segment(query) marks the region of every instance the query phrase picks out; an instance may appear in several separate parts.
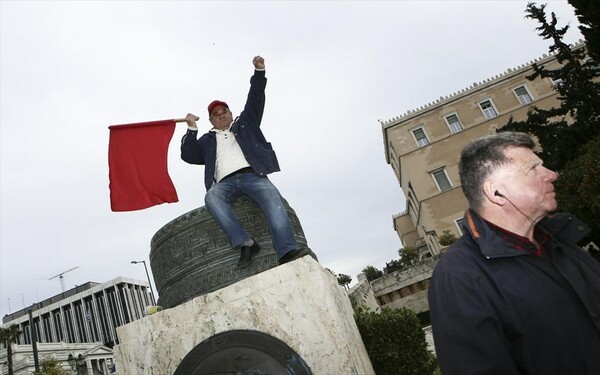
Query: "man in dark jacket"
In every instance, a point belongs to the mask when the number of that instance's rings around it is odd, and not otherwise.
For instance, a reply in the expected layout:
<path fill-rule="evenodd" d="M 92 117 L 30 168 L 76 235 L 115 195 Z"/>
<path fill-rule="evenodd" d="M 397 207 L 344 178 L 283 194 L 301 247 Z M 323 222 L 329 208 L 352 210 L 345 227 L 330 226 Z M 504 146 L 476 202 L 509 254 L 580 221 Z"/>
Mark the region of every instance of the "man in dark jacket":
<path fill-rule="evenodd" d="M 470 207 L 463 220 L 463 235 L 441 258 L 433 274 L 429 290 L 430 313 L 436 351 L 442 373 L 446 375 L 491 374 L 505 375 L 518 374 L 600 374 L 600 264 L 576 244 L 590 231 L 583 223 L 568 214 L 549 215 L 557 206 L 553 185 L 558 175 L 544 166 L 533 150 L 535 145 L 531 137 L 522 133 L 504 132 L 476 140 L 465 147 L 461 154 L 459 168 L 462 188 Z"/>
<path fill-rule="evenodd" d="M 233 248 L 240 251 L 238 268 L 247 267 L 256 253 L 260 250 L 259 244 L 249 237 L 231 208 L 231 204 L 241 196 L 246 195 L 262 209 L 269 225 L 274 247 L 279 259 L 279 264 L 286 263 L 306 255 L 314 256 L 310 250 L 299 248 L 282 198 L 276 187 L 272 184 L 266 175 L 280 170 L 276 156 L 269 142 L 267 142 L 260 128 L 265 102 L 265 91 L 266 83 L 264 58 L 257 56 L 253 60 L 255 71 L 250 81 L 251 85 L 245 106 L 239 117 L 234 120 L 227 103 L 217 100 L 211 102 L 208 107 L 209 119 L 214 128 L 197 139 L 198 130 L 196 124 L 198 117 L 192 114 L 187 114 L 188 131 L 182 140 L 181 151 L 181 158 L 188 163 L 205 165 L 205 184 L 207 191 L 205 198 L 206 207 L 228 238 Z"/>

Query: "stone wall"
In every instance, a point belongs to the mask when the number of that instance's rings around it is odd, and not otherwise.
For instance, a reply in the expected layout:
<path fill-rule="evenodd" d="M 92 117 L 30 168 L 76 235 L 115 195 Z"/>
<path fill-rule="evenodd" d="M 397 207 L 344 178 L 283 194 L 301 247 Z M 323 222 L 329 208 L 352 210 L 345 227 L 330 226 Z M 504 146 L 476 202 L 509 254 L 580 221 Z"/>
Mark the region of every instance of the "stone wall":
<path fill-rule="evenodd" d="M 353 287 L 348 291 L 348 295 L 351 301 L 354 306 L 361 306 L 366 308 L 370 311 L 378 312 L 380 311 L 380 307 L 370 283 L 365 279 L 359 281 L 359 283 Z"/>
<path fill-rule="evenodd" d="M 427 298 L 429 283 L 433 270 L 439 259 L 439 255 L 424 260 L 404 269 L 385 275 L 371 282 L 371 286 L 380 306 L 398 309 L 405 307 L 417 313 L 428 311 L 429 309 Z"/>

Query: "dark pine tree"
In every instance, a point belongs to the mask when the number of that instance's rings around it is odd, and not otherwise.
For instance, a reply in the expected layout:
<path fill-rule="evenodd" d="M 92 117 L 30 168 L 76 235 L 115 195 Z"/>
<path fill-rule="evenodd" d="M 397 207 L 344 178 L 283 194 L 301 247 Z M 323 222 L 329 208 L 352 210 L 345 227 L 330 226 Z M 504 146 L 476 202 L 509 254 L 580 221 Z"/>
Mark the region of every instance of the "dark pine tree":
<path fill-rule="evenodd" d="M 588 223 L 592 228 L 592 234 L 588 239 L 600 244 L 600 225 L 596 219 L 590 222 L 589 218 L 598 217 L 593 205 L 579 203 L 584 197 L 570 193 L 577 187 L 580 193 L 585 187 L 572 185 L 581 185 L 587 176 L 596 178 L 597 168 L 592 164 L 576 161 L 581 158 L 587 161 L 590 153 L 598 155 L 597 142 L 591 143 L 600 136 L 600 21 L 598 0 L 568 0 L 576 8 L 576 13 L 581 24 L 580 29 L 586 40 L 585 46 L 573 47 L 562 40 L 569 27 L 558 27 L 557 19 L 554 13 L 547 17 L 544 5 L 528 4 L 526 10 L 526 17 L 538 21 L 538 33 L 542 38 L 554 42 L 549 51 L 554 54 L 561 65 L 558 69 L 548 69 L 537 64 L 533 64 L 534 73 L 526 77 L 530 80 L 538 78 L 549 78 L 556 82 L 560 107 L 545 109 L 534 107 L 529 111 L 526 121 L 514 122 L 512 120 L 499 131 L 519 131 L 536 135 L 542 148 L 540 155 L 547 167 L 565 175 L 565 182 L 556 184 L 557 198 L 560 210 L 569 210 L 578 217 L 587 218 Z M 577 165 L 578 177 L 568 179 L 568 168 L 572 168 Z"/>
<path fill-rule="evenodd" d="M 574 8 L 580 24 L 579 28 L 586 41 L 586 45 L 589 54 L 593 61 L 600 62 L 600 2 L 596 0 L 567 0 Z"/>
<path fill-rule="evenodd" d="M 538 78 L 550 78 L 556 82 L 561 82 L 557 86 L 560 103 L 560 107 L 545 109 L 534 107 L 528 112 L 528 117 L 525 121 L 515 122 L 511 121 L 500 131 L 520 131 L 534 134 L 538 139 L 542 148 L 540 156 L 549 168 L 560 171 L 567 162 L 575 158 L 582 145 L 595 136 L 600 134 L 600 84 L 595 80 L 600 72 L 592 60 L 588 59 L 585 48 L 574 48 L 562 40 L 569 26 L 558 28 L 556 15 L 552 13 L 548 22 L 544 5 L 538 6 L 529 2 L 526 11 L 526 17 L 537 20 L 541 26 L 536 27 L 542 38 L 552 40 L 554 44 L 549 49 L 555 56 L 562 67 L 555 69 L 548 69 L 544 66 L 533 64 L 534 73 L 526 77 L 530 80 Z"/>

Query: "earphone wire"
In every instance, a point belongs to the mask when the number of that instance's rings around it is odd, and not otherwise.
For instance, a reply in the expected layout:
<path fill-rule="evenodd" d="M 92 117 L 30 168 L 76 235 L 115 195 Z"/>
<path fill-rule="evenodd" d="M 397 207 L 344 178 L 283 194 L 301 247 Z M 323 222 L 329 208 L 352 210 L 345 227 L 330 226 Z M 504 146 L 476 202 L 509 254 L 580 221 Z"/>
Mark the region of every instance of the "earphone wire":
<path fill-rule="evenodd" d="M 505 199 L 522 215 L 526 218 L 533 224 L 534 228 L 537 228 L 542 231 L 547 235 L 562 248 L 565 248 L 565 245 L 560 241 L 555 238 L 553 234 L 548 231 L 539 221 L 537 222 L 527 215 L 512 202 L 509 198 L 502 194 L 497 191 L 495 193 L 499 196 Z M 543 218 L 539 220 L 541 221 Z"/>

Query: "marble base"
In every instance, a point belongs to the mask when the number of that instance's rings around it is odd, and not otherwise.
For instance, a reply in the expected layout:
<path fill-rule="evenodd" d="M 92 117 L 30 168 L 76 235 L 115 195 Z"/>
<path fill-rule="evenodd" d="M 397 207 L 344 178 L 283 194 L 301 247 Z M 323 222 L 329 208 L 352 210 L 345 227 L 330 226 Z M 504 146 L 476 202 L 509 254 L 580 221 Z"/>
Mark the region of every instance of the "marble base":
<path fill-rule="evenodd" d="M 307 256 L 293 262 L 273 268 L 211 293 L 200 296 L 190 301 L 117 328 L 119 343 L 113 350 L 118 374 L 173 374 L 186 355 L 199 344 L 217 334 L 234 330 L 255 330 L 272 336 L 282 341 L 295 351 L 306 363 L 313 374 L 375 374 L 353 317 L 352 307 L 344 289 L 338 285 L 335 277 L 311 258 Z"/>

